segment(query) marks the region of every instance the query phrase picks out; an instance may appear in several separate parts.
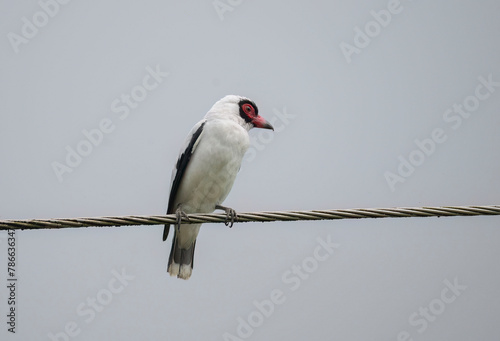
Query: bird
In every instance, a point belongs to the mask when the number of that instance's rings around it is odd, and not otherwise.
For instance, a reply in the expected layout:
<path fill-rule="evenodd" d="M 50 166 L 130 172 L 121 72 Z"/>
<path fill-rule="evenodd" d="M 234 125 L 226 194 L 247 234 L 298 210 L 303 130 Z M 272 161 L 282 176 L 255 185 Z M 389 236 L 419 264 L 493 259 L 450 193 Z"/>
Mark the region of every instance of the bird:
<path fill-rule="evenodd" d="M 259 114 L 257 105 L 250 99 L 242 96 L 232 95 L 227 95 L 215 103 L 200 122 L 195 124 L 188 135 L 172 172 L 167 214 L 176 214 L 175 229 L 167 269 L 170 275 L 186 280 L 191 277 L 194 261 L 194 253 L 197 237 L 202 224 L 181 224 L 182 218 L 189 220 L 187 213 L 211 213 L 218 209 L 224 210 L 226 214 L 226 225 L 232 226 L 237 215 L 234 209 L 221 205 L 231 190 L 245 153 L 250 146 L 249 129 L 258 128 L 274 130 L 273 126 Z M 167 239 L 171 224 L 165 224 L 163 235 L 163 242 Z"/>

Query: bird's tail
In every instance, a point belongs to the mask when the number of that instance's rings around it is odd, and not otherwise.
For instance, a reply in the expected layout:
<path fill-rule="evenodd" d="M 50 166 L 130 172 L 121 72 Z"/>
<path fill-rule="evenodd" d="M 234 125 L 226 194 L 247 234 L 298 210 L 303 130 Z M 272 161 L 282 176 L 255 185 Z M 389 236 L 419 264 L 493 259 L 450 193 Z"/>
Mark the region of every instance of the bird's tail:
<path fill-rule="evenodd" d="M 177 231 L 175 231 L 170 254 L 168 264 L 167 270 L 171 276 L 176 276 L 179 278 L 187 280 L 191 276 L 194 263 L 194 253 L 196 241 L 195 239 L 189 248 L 181 248 L 177 236 Z"/>

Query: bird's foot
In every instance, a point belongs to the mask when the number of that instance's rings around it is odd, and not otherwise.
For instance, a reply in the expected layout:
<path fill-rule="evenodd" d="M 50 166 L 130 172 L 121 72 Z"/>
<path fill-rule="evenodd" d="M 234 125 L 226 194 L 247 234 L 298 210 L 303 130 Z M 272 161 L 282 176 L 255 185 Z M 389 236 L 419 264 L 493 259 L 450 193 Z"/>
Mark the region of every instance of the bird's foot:
<path fill-rule="evenodd" d="M 187 221 L 191 221 L 190 220 L 188 216 L 182 209 L 181 204 L 179 204 L 175 212 L 176 216 L 176 224 L 177 231 L 179 231 L 183 216 Z"/>
<path fill-rule="evenodd" d="M 237 214 L 235 210 L 231 208 L 219 205 L 216 205 L 216 209 L 224 210 L 226 213 L 226 218 L 225 225 L 230 227 L 231 228 L 237 218 Z"/>

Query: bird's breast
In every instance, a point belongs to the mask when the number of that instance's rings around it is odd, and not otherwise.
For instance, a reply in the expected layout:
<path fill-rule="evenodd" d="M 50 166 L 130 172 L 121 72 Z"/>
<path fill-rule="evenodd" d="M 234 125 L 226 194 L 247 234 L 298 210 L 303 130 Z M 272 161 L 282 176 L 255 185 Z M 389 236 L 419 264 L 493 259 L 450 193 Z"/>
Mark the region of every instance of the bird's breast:
<path fill-rule="evenodd" d="M 217 204 L 222 203 L 229 193 L 239 170 L 244 155 L 249 146 L 248 132 L 235 122 L 219 121 L 207 122 L 193 153 L 190 163 L 186 170 L 183 181 L 179 189 L 178 201 L 183 203 L 183 207 L 186 212 L 212 212 Z"/>

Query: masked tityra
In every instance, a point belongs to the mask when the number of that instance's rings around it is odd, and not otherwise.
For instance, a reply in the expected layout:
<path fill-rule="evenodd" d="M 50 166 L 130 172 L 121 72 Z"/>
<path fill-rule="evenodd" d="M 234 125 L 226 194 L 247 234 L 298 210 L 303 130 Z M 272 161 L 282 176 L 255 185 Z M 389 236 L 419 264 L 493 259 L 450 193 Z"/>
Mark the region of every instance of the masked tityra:
<path fill-rule="evenodd" d="M 210 213 L 217 209 L 223 209 L 234 221 L 235 211 L 229 208 L 220 206 L 231 190 L 236 176 L 240 168 L 243 157 L 249 146 L 249 138 L 248 131 L 254 127 L 274 130 L 272 126 L 262 117 L 258 115 L 258 109 L 254 102 L 247 98 L 233 95 L 229 95 L 216 102 L 203 119 L 194 126 L 188 136 L 182 149 L 175 168 L 172 173 L 172 179 L 167 214 L 176 214 L 178 222 L 176 225 L 167 269 L 171 276 L 176 276 L 183 279 L 189 279 L 192 272 L 195 246 L 196 240 L 201 224 L 180 224 L 182 217 L 189 213 Z M 170 226 L 165 224 L 163 240 L 167 239 Z"/>

